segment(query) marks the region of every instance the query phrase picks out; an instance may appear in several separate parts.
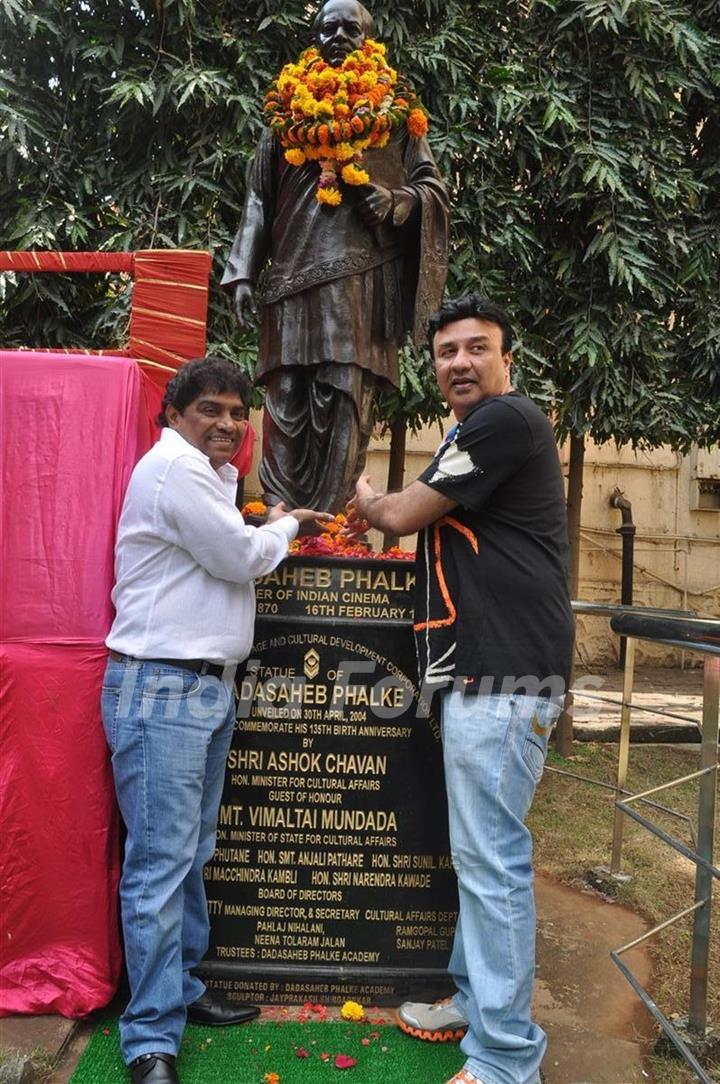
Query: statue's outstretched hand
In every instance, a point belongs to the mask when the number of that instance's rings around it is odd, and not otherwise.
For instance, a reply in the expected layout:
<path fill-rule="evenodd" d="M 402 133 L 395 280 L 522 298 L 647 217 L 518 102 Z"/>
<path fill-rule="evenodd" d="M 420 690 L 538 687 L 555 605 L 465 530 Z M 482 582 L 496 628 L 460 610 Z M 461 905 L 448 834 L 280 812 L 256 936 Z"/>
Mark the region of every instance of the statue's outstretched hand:
<path fill-rule="evenodd" d="M 240 280 L 235 288 L 234 301 L 235 311 L 238 323 L 243 328 L 247 328 L 251 326 L 253 319 L 257 316 L 257 312 L 252 287 L 250 282 L 246 280 Z"/>
<path fill-rule="evenodd" d="M 391 190 L 381 185 L 367 184 L 362 187 L 357 204 L 358 211 L 365 224 L 370 227 L 379 226 L 390 214 L 393 207 L 393 196 Z"/>

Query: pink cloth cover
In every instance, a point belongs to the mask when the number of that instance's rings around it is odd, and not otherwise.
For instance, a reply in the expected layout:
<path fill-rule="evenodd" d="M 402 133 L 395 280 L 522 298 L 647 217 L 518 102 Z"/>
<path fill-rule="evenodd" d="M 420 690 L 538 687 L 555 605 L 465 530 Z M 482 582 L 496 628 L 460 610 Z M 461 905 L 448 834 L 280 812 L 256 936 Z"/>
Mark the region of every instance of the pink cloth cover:
<path fill-rule="evenodd" d="M 0 972 L 0 1014 L 57 1012 L 75 1018 L 107 1003 L 116 989 L 121 963 L 117 906 L 119 870 L 119 829 L 107 749 L 101 723 L 99 697 L 106 656 L 104 642 L 112 617 L 113 550 L 116 523 L 132 466 L 155 439 L 154 419 L 162 392 L 144 376 L 135 361 L 121 357 L 0 351 L 0 421 L 2 428 L 2 593 L 0 601 Z"/>

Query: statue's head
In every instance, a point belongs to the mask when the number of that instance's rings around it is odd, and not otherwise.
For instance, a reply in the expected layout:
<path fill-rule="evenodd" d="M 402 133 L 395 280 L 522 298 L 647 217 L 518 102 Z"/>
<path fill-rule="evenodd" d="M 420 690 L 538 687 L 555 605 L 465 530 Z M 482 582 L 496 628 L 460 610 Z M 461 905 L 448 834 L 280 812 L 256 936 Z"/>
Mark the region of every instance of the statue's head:
<path fill-rule="evenodd" d="M 328 0 L 318 12 L 313 25 L 314 37 L 322 57 L 329 65 L 339 66 L 351 51 L 358 49 L 372 32 L 374 24 L 370 12 L 356 0 Z"/>

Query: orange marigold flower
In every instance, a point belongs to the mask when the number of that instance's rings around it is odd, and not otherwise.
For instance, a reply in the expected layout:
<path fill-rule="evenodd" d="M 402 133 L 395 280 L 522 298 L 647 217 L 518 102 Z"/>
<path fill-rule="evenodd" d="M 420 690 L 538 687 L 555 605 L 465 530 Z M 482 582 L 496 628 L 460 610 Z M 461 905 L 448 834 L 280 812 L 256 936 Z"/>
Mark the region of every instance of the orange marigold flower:
<path fill-rule="evenodd" d="M 264 1075 L 264 1080 L 265 1084 L 280 1084 L 280 1077 L 278 1073 L 274 1072 L 269 1072 Z"/>
<path fill-rule="evenodd" d="M 328 126 L 325 124 L 321 124 L 318 129 L 318 139 L 321 144 L 325 145 L 329 142 L 330 134 Z"/>
<path fill-rule="evenodd" d="M 306 156 L 304 152 L 298 148 L 292 148 L 285 151 L 285 158 L 288 163 L 294 166 L 301 166 L 306 160 Z"/>
<path fill-rule="evenodd" d="M 243 505 L 240 513 L 244 516 L 249 515 L 262 516 L 267 513 L 267 507 L 263 501 L 252 501 Z"/>
<path fill-rule="evenodd" d="M 418 138 L 423 136 L 427 133 L 428 127 L 427 117 L 422 110 L 416 108 L 411 111 L 407 119 L 407 126 L 411 135 Z"/>
<path fill-rule="evenodd" d="M 351 126 L 353 131 L 359 134 L 363 133 L 365 129 L 364 123 L 361 117 L 357 116 L 353 116 L 351 122 Z"/>
<path fill-rule="evenodd" d="M 338 117 L 345 117 L 349 115 L 350 109 L 348 105 L 344 103 L 337 103 L 335 106 L 335 115 Z"/>

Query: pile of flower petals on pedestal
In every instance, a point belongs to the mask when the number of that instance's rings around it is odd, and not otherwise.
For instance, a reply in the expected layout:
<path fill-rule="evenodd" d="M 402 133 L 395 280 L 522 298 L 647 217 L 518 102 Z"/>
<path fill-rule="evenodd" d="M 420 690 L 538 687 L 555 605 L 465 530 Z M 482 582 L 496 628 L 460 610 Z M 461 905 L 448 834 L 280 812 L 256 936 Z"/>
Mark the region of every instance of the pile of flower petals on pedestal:
<path fill-rule="evenodd" d="M 373 552 L 366 543 L 348 538 L 341 533 L 346 521 L 344 514 L 338 513 L 332 521 L 324 525 L 321 535 L 309 536 L 296 540 L 290 544 L 290 553 L 294 555 L 341 558 L 356 558 L 380 560 L 398 560 L 413 561 L 415 556 L 413 552 L 403 550 L 398 547 L 392 547 L 381 552 Z M 241 511 L 244 517 L 265 517 L 268 507 L 261 501 L 253 501 L 244 505 Z"/>

